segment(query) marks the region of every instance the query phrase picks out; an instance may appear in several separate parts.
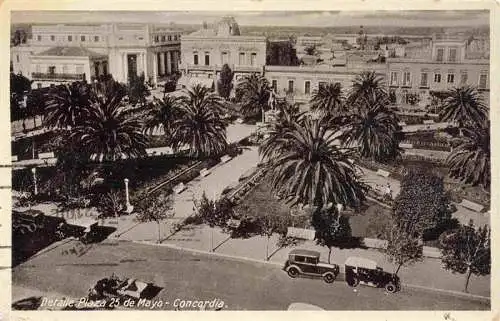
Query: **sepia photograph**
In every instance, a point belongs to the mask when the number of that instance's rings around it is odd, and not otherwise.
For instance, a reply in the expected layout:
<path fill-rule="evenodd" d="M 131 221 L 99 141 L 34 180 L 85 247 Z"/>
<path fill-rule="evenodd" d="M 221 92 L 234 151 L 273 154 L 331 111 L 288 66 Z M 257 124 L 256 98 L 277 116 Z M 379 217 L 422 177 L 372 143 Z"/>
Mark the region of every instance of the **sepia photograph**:
<path fill-rule="evenodd" d="M 12 207 L 11 214 L 11 309 L 46 311 L 290 311 L 491 311 L 491 278 L 490 37 L 490 10 L 197 11 L 195 7 L 188 11 L 10 11 L 10 134 Z M 456 320 L 447 314 L 442 320 Z"/>

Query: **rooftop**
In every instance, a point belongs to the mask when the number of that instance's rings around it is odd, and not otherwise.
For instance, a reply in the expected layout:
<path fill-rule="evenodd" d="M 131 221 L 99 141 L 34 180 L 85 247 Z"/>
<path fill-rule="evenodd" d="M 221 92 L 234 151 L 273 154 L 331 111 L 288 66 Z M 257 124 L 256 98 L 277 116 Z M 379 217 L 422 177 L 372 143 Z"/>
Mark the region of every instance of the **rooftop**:
<path fill-rule="evenodd" d="M 85 48 L 81 47 L 54 47 L 49 49 L 38 54 L 36 55 L 39 56 L 57 56 L 78 57 L 105 57 L 106 55 L 101 54 L 97 53 Z"/>

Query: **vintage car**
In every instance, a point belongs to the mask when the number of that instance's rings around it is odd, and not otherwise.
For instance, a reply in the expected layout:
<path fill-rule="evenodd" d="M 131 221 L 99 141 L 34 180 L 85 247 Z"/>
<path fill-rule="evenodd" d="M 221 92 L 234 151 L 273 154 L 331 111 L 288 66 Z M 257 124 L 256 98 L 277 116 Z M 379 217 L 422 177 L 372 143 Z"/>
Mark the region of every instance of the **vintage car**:
<path fill-rule="evenodd" d="M 12 222 L 14 229 L 18 228 L 23 231 L 32 233 L 39 229 L 43 228 L 45 225 L 45 216 L 43 212 L 36 210 L 29 209 L 25 211 L 21 212 L 13 210 Z"/>
<path fill-rule="evenodd" d="M 320 262 L 320 253 L 315 251 L 300 249 L 296 249 L 289 252 L 289 257 L 285 264 L 284 269 L 292 279 L 302 275 L 312 277 L 320 277 L 327 283 L 333 283 L 339 273 L 339 266 L 335 264 L 331 264 Z"/>
<path fill-rule="evenodd" d="M 399 277 L 395 274 L 384 271 L 382 268 L 378 267 L 376 261 L 358 257 L 349 257 L 345 262 L 345 279 L 347 284 L 352 287 L 356 287 L 359 284 L 382 288 L 383 287 L 388 293 L 394 293 L 400 290 L 401 286 Z"/>
<path fill-rule="evenodd" d="M 151 283 L 144 282 L 130 278 L 121 279 L 113 274 L 111 277 L 98 280 L 94 286 L 89 289 L 89 299 L 94 300 L 98 300 L 116 297 L 123 297 L 135 299 L 140 299 L 144 298 L 149 299 L 156 295 L 154 290 L 155 286 Z"/>

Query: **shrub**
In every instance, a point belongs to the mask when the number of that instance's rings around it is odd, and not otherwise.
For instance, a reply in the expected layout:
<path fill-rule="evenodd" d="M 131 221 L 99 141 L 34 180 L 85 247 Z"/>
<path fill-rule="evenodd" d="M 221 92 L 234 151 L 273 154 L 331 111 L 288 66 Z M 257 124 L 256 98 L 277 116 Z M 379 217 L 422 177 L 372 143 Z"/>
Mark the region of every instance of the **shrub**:
<path fill-rule="evenodd" d="M 114 217 L 118 216 L 122 213 L 124 206 L 124 200 L 123 193 L 120 191 L 113 190 L 101 197 L 97 208 L 103 217 Z"/>

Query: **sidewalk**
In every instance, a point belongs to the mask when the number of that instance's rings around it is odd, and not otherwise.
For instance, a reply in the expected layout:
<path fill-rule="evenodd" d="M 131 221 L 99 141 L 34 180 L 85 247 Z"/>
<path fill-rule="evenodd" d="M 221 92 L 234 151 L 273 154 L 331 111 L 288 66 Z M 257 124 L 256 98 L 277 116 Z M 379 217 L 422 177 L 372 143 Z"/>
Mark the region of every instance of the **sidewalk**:
<path fill-rule="evenodd" d="M 267 237 L 257 236 L 247 239 L 228 239 L 229 235 L 224 233 L 218 228 L 213 229 L 203 225 L 198 226 L 192 226 L 175 234 L 157 246 L 169 246 L 183 249 L 210 252 L 212 240 L 217 254 L 255 261 L 265 261 Z M 457 292 L 462 292 L 465 282 L 465 275 L 454 274 L 442 268 L 440 259 L 426 259 L 409 267 L 402 267 L 398 274 L 401 278 L 403 284 L 413 286 Z M 359 256 L 374 260 L 385 270 L 391 272 L 395 271 L 395 266 L 387 261 L 384 253 L 371 249 L 346 249 L 332 248 L 331 262 L 340 265 L 343 273 L 342 265 L 349 256 Z M 486 297 L 490 297 L 490 276 L 482 277 L 472 276 L 469 285 L 469 294 Z M 273 235 L 269 242 L 269 254 L 274 253 L 268 262 L 281 267 L 286 260 L 288 254 L 292 247 L 279 249 L 276 247 L 277 235 Z M 312 241 L 304 241 L 296 247 L 320 252 L 322 261 L 328 262 L 328 248 L 319 246 Z"/>

